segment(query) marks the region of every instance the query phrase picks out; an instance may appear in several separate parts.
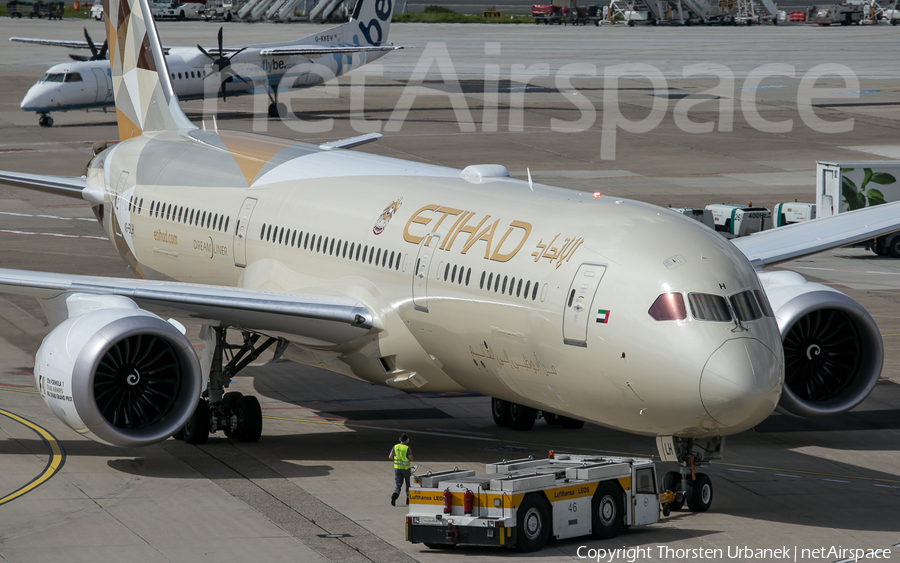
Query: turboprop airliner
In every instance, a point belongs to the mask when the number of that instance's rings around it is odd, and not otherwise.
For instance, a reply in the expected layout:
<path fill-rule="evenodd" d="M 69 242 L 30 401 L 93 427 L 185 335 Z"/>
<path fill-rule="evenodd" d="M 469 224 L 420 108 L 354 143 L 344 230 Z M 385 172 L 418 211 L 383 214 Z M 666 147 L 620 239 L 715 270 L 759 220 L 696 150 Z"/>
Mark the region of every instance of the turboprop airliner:
<path fill-rule="evenodd" d="M 374 0 L 359 0 L 350 22 L 293 41 L 231 47 L 223 47 L 223 30 L 219 28 L 217 48 L 207 50 L 200 46 L 164 48 L 172 86 L 180 100 L 220 95 L 224 99 L 230 96 L 267 92 L 270 99 L 268 113 L 270 117 L 286 116 L 286 105 L 278 101 L 279 91 L 315 86 L 331 78 L 339 76 L 403 47 L 387 44 L 393 3 Z M 11 41 L 91 50 L 91 57 L 71 55 L 75 60 L 52 66 L 28 91 L 20 103 L 21 110 L 39 114 L 39 125 L 50 128 L 54 123 L 51 112 L 113 107 L 114 101 L 110 64 L 106 59 L 107 43 L 97 48 L 85 30 L 85 41 L 76 41 L 12 37 Z"/>
<path fill-rule="evenodd" d="M 0 183 L 89 201 L 109 239 L 138 279 L 104 278 L 1 269 L 0 291 L 39 297 L 52 328 L 35 356 L 35 383 L 50 410 L 81 435 L 115 446 L 143 446 L 175 436 L 197 445 L 215 431 L 248 443 L 261 439 L 262 417 L 257 398 L 226 390 L 232 377 L 263 349 L 273 348 L 277 356 L 387 387 L 421 391 L 469 391 L 491 396 L 494 421 L 520 431 L 532 428 L 538 415 L 574 426 L 587 421 L 639 435 L 655 436 L 662 459 L 678 462 L 679 470 L 666 475 L 662 486 L 677 493 L 671 509 L 708 510 L 713 498 L 713 482 L 698 468 L 721 455 L 724 437 L 753 427 L 777 409 L 796 416 L 815 417 L 846 412 L 866 399 L 881 371 L 884 348 L 872 317 L 849 297 L 788 271 L 763 272 L 764 266 L 900 229 L 898 202 L 773 230 L 732 242 L 687 217 L 644 203 L 513 179 L 501 164 L 474 164 L 461 170 L 350 151 L 376 134 L 315 145 L 254 134 L 198 129 L 183 115 L 146 0 L 105 0 L 109 44 L 123 47 L 110 53 L 120 143 L 97 148 L 84 176 L 64 177 L 0 171 Z M 145 304 L 172 307 L 201 322 L 199 358 L 180 325 L 140 308 Z M 230 358 L 224 352 L 228 332 L 241 332 L 244 345 Z M 596 529 L 609 523 L 609 505 L 597 502 Z M 378 16 L 363 14 L 356 25 L 362 27 Z"/>

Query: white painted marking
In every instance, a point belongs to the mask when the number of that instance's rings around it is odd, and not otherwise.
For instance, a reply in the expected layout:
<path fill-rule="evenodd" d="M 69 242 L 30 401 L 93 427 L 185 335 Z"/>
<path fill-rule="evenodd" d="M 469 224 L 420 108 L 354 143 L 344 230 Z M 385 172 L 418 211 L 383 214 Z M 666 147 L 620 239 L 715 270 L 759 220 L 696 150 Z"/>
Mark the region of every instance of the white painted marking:
<path fill-rule="evenodd" d="M 850 483 L 850 481 L 824 478 L 821 480 L 829 482 L 842 483 Z"/>
<path fill-rule="evenodd" d="M 57 237 L 62 238 L 85 239 L 108 241 L 108 239 L 104 237 L 89 236 L 69 235 L 57 233 L 51 233 L 29 232 L 12 230 L 0 229 L 0 233 L 23 235 Z"/>
<path fill-rule="evenodd" d="M 45 215 L 41 214 L 39 215 L 29 214 L 10 212 L 0 212 L 0 215 L 14 216 L 18 217 L 41 218 L 55 219 L 67 221 L 75 220 L 78 221 L 85 221 L 96 222 L 96 219 L 90 218 L 72 218 L 49 215 Z"/>
<path fill-rule="evenodd" d="M 802 478 L 802 476 L 796 475 L 786 474 L 780 473 L 776 473 L 773 475 L 778 476 L 793 478 Z"/>
<path fill-rule="evenodd" d="M 750 470 L 746 470 L 730 468 L 729 467 L 728 471 L 736 472 L 749 473 L 755 473 L 755 472 Z"/>
<path fill-rule="evenodd" d="M 890 485 L 880 484 L 873 484 L 872 486 L 876 487 L 885 488 L 896 489 L 900 488 L 900 487 Z"/>

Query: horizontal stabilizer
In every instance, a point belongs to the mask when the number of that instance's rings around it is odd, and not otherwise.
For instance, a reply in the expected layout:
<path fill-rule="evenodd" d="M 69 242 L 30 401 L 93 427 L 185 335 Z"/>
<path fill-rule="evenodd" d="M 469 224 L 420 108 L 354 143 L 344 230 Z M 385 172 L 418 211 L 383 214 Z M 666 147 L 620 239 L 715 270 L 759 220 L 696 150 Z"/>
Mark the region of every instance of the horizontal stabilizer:
<path fill-rule="evenodd" d="M 807 255 L 868 240 L 883 235 L 900 230 L 900 202 L 893 202 L 808 221 L 757 233 L 751 236 L 732 240 L 735 245 L 757 268 L 791 260 Z"/>
<path fill-rule="evenodd" d="M 354 137 L 327 142 L 319 145 L 320 149 L 324 150 L 343 149 L 350 148 L 378 140 L 383 137 L 381 133 L 369 133 Z"/>

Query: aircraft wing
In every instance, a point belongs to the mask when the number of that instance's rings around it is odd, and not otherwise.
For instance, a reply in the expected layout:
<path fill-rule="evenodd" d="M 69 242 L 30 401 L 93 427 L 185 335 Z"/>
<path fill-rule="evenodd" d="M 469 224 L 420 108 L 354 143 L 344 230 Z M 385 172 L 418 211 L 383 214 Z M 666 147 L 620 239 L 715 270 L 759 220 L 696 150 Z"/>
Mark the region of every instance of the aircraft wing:
<path fill-rule="evenodd" d="M 8 39 L 11 41 L 25 43 L 68 48 L 75 49 L 90 49 L 90 45 L 86 41 L 66 40 L 60 40 L 36 38 L 12 37 Z M 170 47 L 163 47 L 164 54 L 168 54 Z"/>
<path fill-rule="evenodd" d="M 375 327 L 374 316 L 365 305 L 355 299 L 339 295 L 300 294 L 177 282 L 83 276 L 8 269 L 0 269 L 0 292 L 50 299 L 65 293 L 82 293 L 124 296 L 140 304 L 164 306 L 184 311 L 192 317 L 260 331 L 298 336 L 311 345 L 328 346 L 342 344 L 363 336 Z"/>
<path fill-rule="evenodd" d="M 260 56 L 314 55 L 337 54 L 348 54 L 364 52 L 380 52 L 397 50 L 407 48 L 403 46 L 383 45 L 376 46 L 372 45 L 320 46 L 316 45 L 291 45 L 278 47 L 266 48 L 259 51 Z"/>
<path fill-rule="evenodd" d="M 830 217 L 818 218 L 810 221 L 761 232 L 750 236 L 731 240 L 737 246 L 757 268 L 787 261 L 833 248 L 844 246 L 860 242 L 893 232 L 900 231 L 900 201 L 842 213 Z"/>
<path fill-rule="evenodd" d="M 85 191 L 96 189 L 88 183 L 84 177 L 67 177 L 0 171 L 0 184 L 46 192 L 71 197 L 87 199 Z"/>

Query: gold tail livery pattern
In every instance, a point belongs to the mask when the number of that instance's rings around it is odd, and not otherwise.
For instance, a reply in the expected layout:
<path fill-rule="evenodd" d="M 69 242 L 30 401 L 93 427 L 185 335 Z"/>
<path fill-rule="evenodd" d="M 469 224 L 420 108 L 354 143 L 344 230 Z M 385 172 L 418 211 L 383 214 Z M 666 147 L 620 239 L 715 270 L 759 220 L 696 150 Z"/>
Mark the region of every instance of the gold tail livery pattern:
<path fill-rule="evenodd" d="M 146 2 L 135 0 L 103 0 L 117 120 L 120 140 L 124 140 L 149 132 L 166 130 L 195 128 L 184 115 L 179 106 L 177 97 L 172 87 L 155 25 Z"/>

